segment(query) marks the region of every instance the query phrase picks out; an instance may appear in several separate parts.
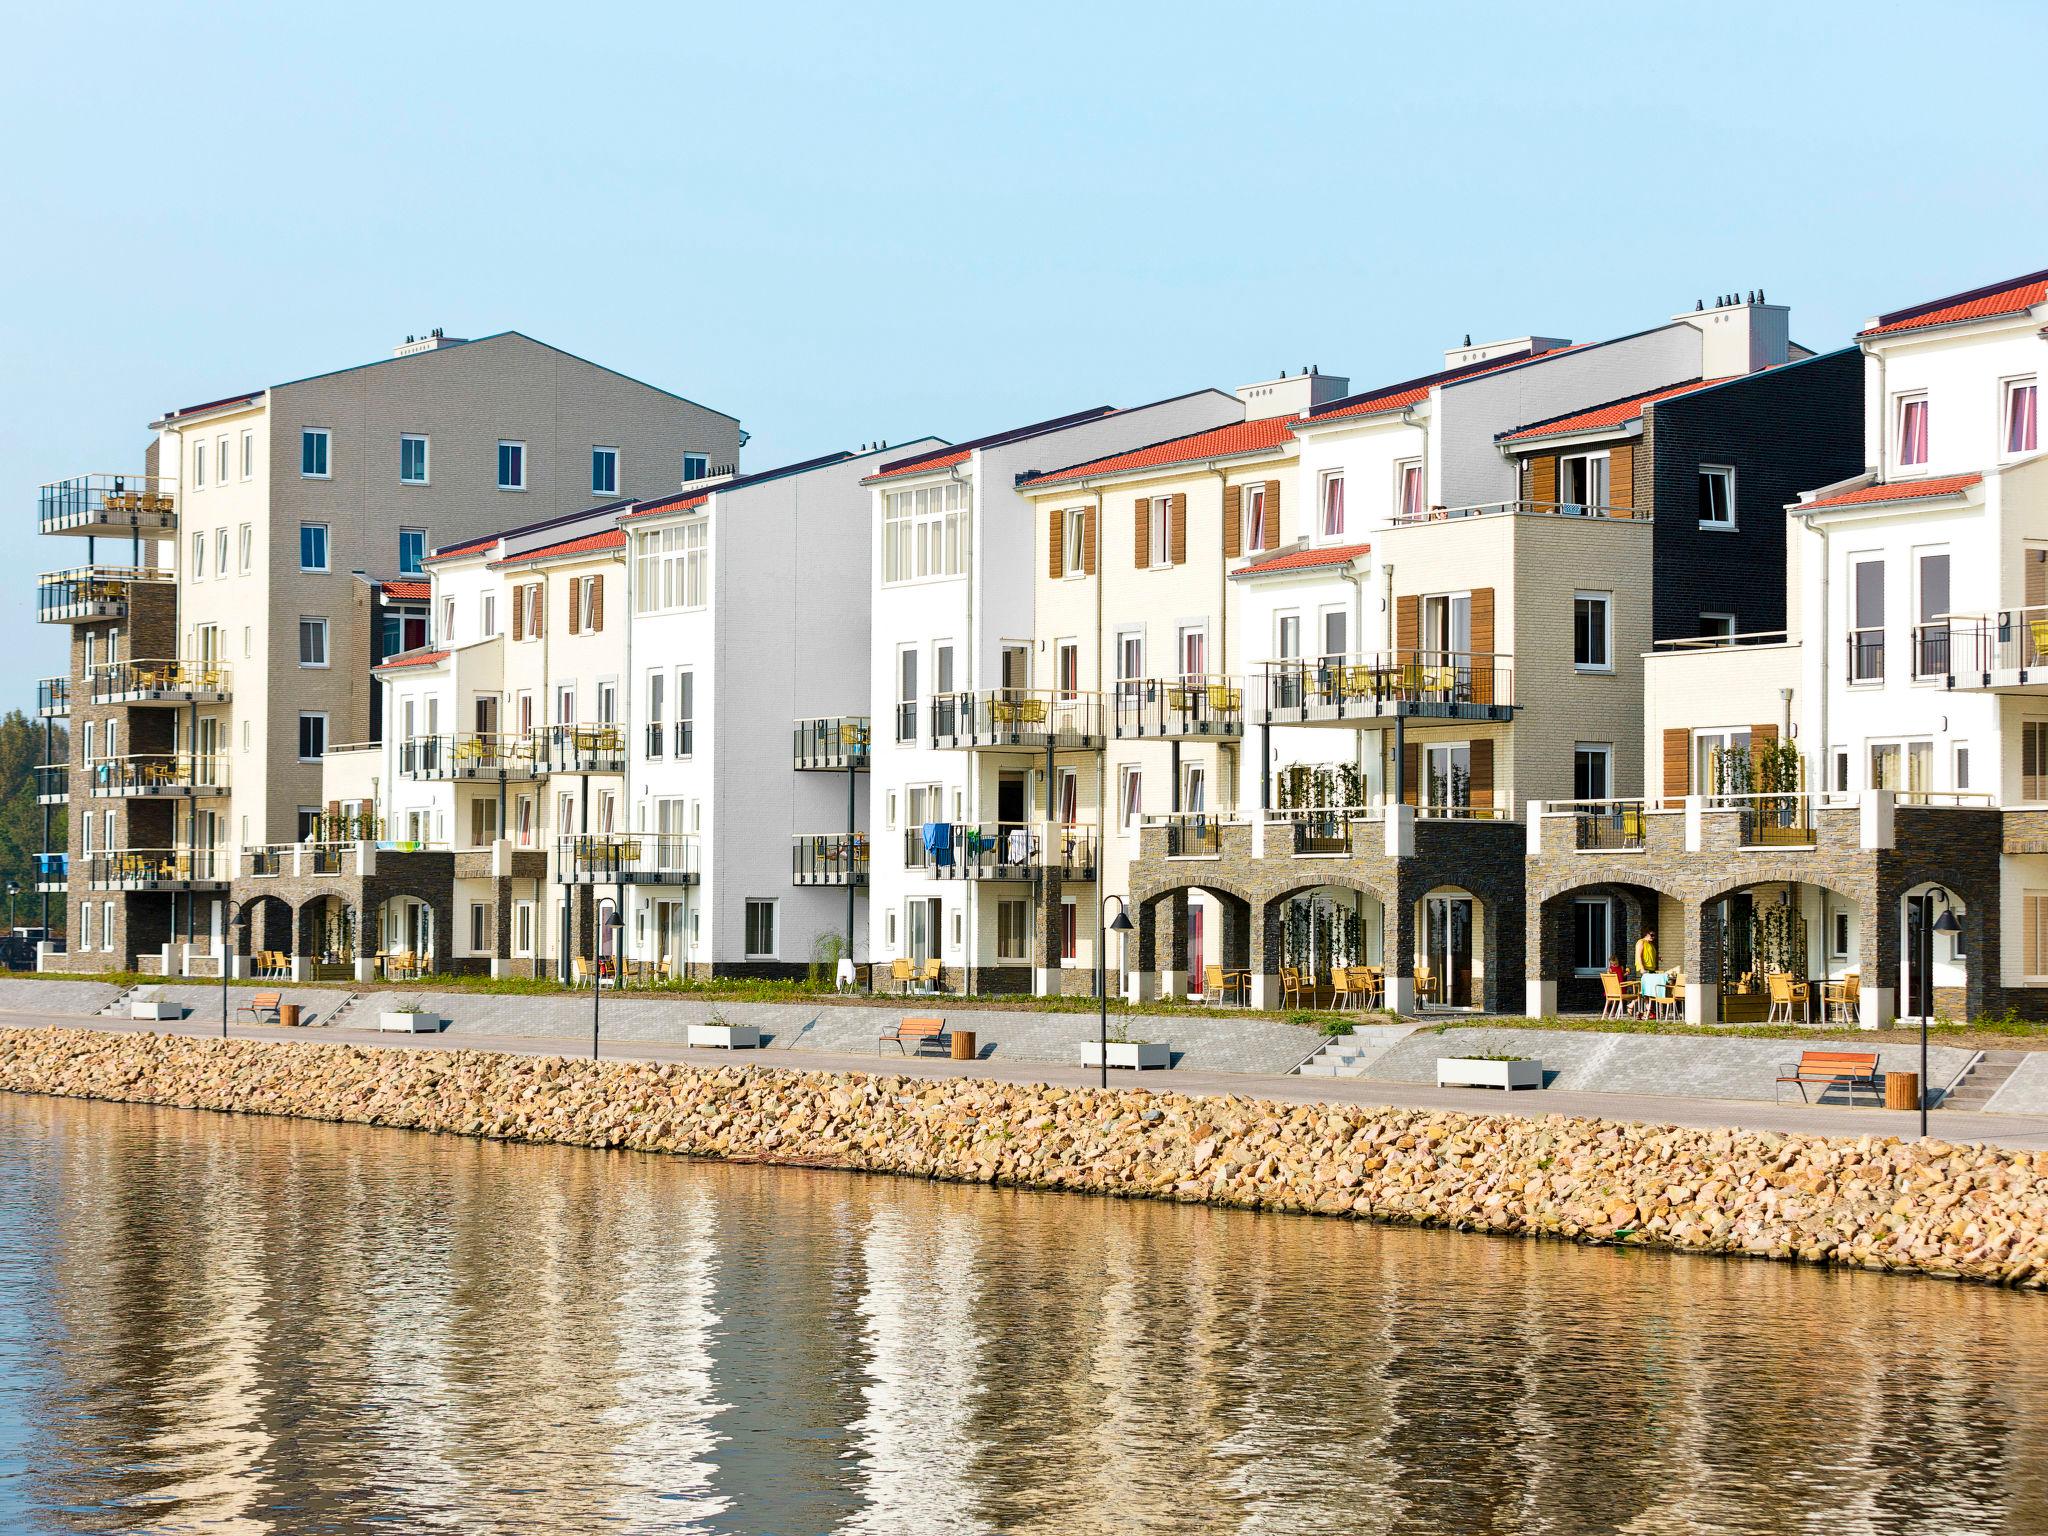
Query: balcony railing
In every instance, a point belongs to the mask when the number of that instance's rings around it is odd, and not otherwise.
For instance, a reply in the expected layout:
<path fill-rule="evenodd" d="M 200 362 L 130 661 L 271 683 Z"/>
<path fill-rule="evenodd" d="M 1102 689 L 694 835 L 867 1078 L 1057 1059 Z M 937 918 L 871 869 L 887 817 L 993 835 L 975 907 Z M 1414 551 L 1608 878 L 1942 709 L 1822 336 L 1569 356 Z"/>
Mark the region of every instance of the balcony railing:
<path fill-rule="evenodd" d="M 85 766 L 87 793 L 96 797 L 187 798 L 225 795 L 229 788 L 229 758 L 224 754 L 165 753 L 94 759 Z"/>
<path fill-rule="evenodd" d="M 1326 856 L 1351 854 L 1354 826 L 1383 821 L 1384 808 L 1374 805 L 1295 807 L 1270 810 L 1264 814 L 1268 827 L 1279 829 L 1279 839 L 1268 833 L 1267 847 L 1269 852 L 1283 848 L 1295 856 Z"/>
<path fill-rule="evenodd" d="M 1419 650 L 1266 661 L 1262 666 L 1267 704 L 1275 722 L 1311 724 L 1366 720 L 1396 714 L 1425 718 L 1505 719 L 1513 713 L 1512 657 L 1507 654 Z"/>
<path fill-rule="evenodd" d="M 2021 683 L 2035 681 L 2048 684 L 2048 607 L 2029 606 L 1988 614 L 1946 616 L 1945 626 L 1951 632 L 1949 677 L 1960 687 L 2001 682 Z M 2041 672 L 2039 679 L 2027 674 Z"/>
<path fill-rule="evenodd" d="M 33 771 L 36 781 L 36 799 L 39 804 L 64 804 L 68 799 L 68 764 L 64 763 L 34 765 Z"/>
<path fill-rule="evenodd" d="M 91 566 L 46 573 L 38 578 L 37 615 L 38 621 L 72 623 L 124 618 L 128 615 L 131 590 L 135 585 L 173 585 L 176 575 L 169 570 L 152 567 L 118 566 Z"/>
<path fill-rule="evenodd" d="M 1913 631 L 1914 661 L 1914 674 L 1915 678 L 1944 677 L 1950 673 L 1953 648 L 1951 626 L 1945 622 L 1916 624 Z"/>
<path fill-rule="evenodd" d="M 866 834 L 838 832 L 829 834 L 793 835 L 792 840 L 792 884 L 800 886 L 866 886 L 869 878 L 869 843 Z"/>
<path fill-rule="evenodd" d="M 1650 511 L 1606 504 L 1523 500 L 1519 499 L 1454 507 L 1437 506 L 1416 511 L 1397 513 L 1392 520 L 1394 526 L 1411 526 L 1484 517 L 1527 516 L 1635 522 L 1651 521 Z"/>
<path fill-rule="evenodd" d="M 1102 699 L 1098 694 L 1049 690 L 1001 689 L 982 692 L 950 692 L 936 695 L 929 703 L 930 740 L 934 748 L 1088 750 L 1102 745 Z"/>
<path fill-rule="evenodd" d="M 1166 856 L 1170 858 L 1218 858 L 1222 852 L 1224 827 L 1239 823 L 1231 814 L 1206 811 L 1184 811 L 1146 814 L 1141 825 L 1163 827 Z"/>
<path fill-rule="evenodd" d="M 341 876 L 359 873 L 359 842 L 323 840 L 294 843 L 250 845 L 242 849 L 242 872 L 248 878 L 266 878 L 282 876 Z M 428 844 L 409 843 L 402 845 L 379 845 L 392 851 L 429 849 Z"/>
<path fill-rule="evenodd" d="M 1852 683 L 1881 682 L 1885 676 L 1885 635 L 1882 629 L 1852 630 L 1846 639 L 1847 649 L 1848 680 Z"/>
<path fill-rule="evenodd" d="M 42 485 L 38 498 L 39 526 L 41 533 L 112 537 L 162 534 L 176 529 L 174 483 L 167 478 L 127 473 L 90 473 Z"/>
<path fill-rule="evenodd" d="M 558 839 L 558 880 L 571 884 L 696 884 L 699 878 L 697 839 L 684 833 L 577 834 Z"/>
<path fill-rule="evenodd" d="M 457 733 L 407 737 L 398 742 L 398 771 L 401 777 L 416 780 L 530 779 L 546 771 L 533 737 L 485 733 Z"/>
<path fill-rule="evenodd" d="M 1244 702 L 1241 684 L 1225 676 L 1189 676 L 1177 678 L 1124 680 L 1115 684 L 1111 693 L 1113 729 L 1117 739 L 1192 739 L 1241 737 L 1244 727 Z"/>
<path fill-rule="evenodd" d="M 41 852 L 34 855 L 35 887 L 38 892 L 65 892 L 68 881 L 68 852 Z"/>
<path fill-rule="evenodd" d="M 798 770 L 821 771 L 866 770 L 870 760 L 870 721 L 868 716 L 833 716 L 797 720 L 793 733 L 793 765 Z"/>
<path fill-rule="evenodd" d="M 131 660 L 95 666 L 87 676 L 92 702 L 97 705 L 152 703 L 178 704 L 227 702 L 232 697 L 229 666 L 217 660 L 204 659 L 188 661 L 162 660 Z"/>
<path fill-rule="evenodd" d="M 1707 803 L 1716 808 L 1737 810 L 1740 818 L 1739 839 L 1743 847 L 1813 847 L 1816 840 L 1814 809 L 1816 797 L 1806 793 L 1790 791 L 1715 796 Z"/>
<path fill-rule="evenodd" d="M 227 884 L 230 876 L 228 851 L 217 848 L 125 849 L 84 854 L 87 884 L 92 890 L 163 890 Z"/>
<path fill-rule="evenodd" d="M 943 879 L 1026 880 L 1039 873 L 1054 873 L 1068 880 L 1092 880 L 1100 867 L 1098 841 L 1093 828 L 1066 824 L 980 823 L 943 823 L 906 829 L 906 863 Z"/>
<path fill-rule="evenodd" d="M 583 724 L 557 724 L 545 727 L 537 735 L 542 770 L 551 773 L 614 773 L 624 771 L 626 751 L 625 726 L 614 721 Z"/>
<path fill-rule="evenodd" d="M 1647 803 L 1639 798 L 1547 802 L 1543 808 L 1545 814 L 1569 814 L 1573 819 L 1575 849 L 1587 852 L 1625 851 L 1644 848 L 1645 844 Z"/>
<path fill-rule="evenodd" d="M 44 718 L 68 718 L 71 712 L 71 687 L 69 676 L 54 676 L 38 679 L 38 715 Z"/>

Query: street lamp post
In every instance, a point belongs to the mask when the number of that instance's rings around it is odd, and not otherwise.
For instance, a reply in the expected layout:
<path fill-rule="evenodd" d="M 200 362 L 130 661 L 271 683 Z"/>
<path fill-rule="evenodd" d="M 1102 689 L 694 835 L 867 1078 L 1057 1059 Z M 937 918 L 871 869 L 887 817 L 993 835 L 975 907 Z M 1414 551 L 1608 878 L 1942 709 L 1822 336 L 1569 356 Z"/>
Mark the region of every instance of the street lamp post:
<path fill-rule="evenodd" d="M 15 899 L 19 892 L 20 888 L 17 882 L 10 880 L 7 884 L 8 908 L 8 929 L 11 936 L 15 928 Z"/>
<path fill-rule="evenodd" d="M 1104 897 L 1100 903 L 1097 947 L 1099 1016 L 1100 1086 L 1107 1088 L 1107 932 L 1128 933 L 1133 926 L 1128 917 L 1124 897 L 1112 894 Z M 1105 925 L 1103 920 L 1112 901 L 1118 908 L 1116 917 Z"/>
<path fill-rule="evenodd" d="M 1937 932 L 1953 936 L 1960 928 L 1949 893 L 1936 884 L 1923 895 L 1923 918 L 1919 925 L 1919 946 L 1915 958 L 1919 968 L 1917 980 L 1923 991 L 1923 1005 L 1920 1011 L 1920 1067 L 1919 1090 L 1920 1134 L 1923 1139 L 1929 1135 L 1928 1113 L 1930 1093 L 1928 1071 L 1930 1014 L 1933 1006 L 1933 935 Z M 1931 911 L 1938 897 L 1942 909 L 1940 915 L 1929 922 L 1925 914 Z"/>
<path fill-rule="evenodd" d="M 597 950 L 593 967 L 593 1021 L 592 1058 L 595 1063 L 599 1056 L 599 1011 L 603 977 L 602 964 L 608 941 L 616 962 L 619 935 L 624 925 L 617 909 L 617 903 L 609 898 L 601 898 L 598 905 L 599 919 L 596 930 Z M 603 916 L 606 906 L 612 908 L 609 916 Z"/>
<path fill-rule="evenodd" d="M 238 921 L 244 918 L 248 909 L 264 898 L 258 897 L 248 898 L 238 903 L 230 903 L 223 921 L 220 953 L 217 957 L 221 981 L 221 1039 L 227 1039 L 229 1022 L 228 999 L 229 964 L 228 953 L 232 933 Z"/>

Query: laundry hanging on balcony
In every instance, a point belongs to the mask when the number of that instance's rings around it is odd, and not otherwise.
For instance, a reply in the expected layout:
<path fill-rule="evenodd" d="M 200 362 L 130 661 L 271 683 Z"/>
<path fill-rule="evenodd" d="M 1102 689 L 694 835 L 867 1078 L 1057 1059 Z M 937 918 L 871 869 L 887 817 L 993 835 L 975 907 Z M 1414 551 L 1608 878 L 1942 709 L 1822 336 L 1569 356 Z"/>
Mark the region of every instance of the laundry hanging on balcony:
<path fill-rule="evenodd" d="M 931 863 L 938 868 L 951 868 L 953 864 L 952 825 L 945 822 L 926 822 L 922 828 L 923 844 Z"/>

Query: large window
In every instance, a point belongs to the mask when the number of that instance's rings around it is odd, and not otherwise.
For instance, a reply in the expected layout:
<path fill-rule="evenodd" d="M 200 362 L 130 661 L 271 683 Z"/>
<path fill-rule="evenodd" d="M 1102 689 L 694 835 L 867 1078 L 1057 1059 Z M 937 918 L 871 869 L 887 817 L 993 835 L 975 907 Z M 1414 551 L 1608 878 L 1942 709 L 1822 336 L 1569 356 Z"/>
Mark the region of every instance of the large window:
<path fill-rule="evenodd" d="M 300 528 L 300 570 L 311 572 L 326 572 L 329 568 L 328 535 L 328 525 L 324 523 L 301 523 Z"/>
<path fill-rule="evenodd" d="M 1735 471 L 1728 467 L 1703 465 L 1700 469 L 1698 483 L 1698 514 L 1700 527 L 1714 529 L 1732 529 L 1736 526 L 1735 505 Z"/>
<path fill-rule="evenodd" d="M 964 574 L 970 528 L 971 492 L 965 483 L 949 480 L 936 485 L 888 493 L 884 505 L 883 544 L 883 578 L 886 583 Z"/>
<path fill-rule="evenodd" d="M 307 712 L 299 714 L 298 733 L 298 756 L 301 761 L 318 761 L 326 750 L 327 740 L 328 716 L 324 713 Z"/>
<path fill-rule="evenodd" d="M 774 899 L 748 898 L 745 904 L 745 944 L 747 958 L 772 959 L 776 954 L 776 929 L 777 903 Z"/>
<path fill-rule="evenodd" d="M 427 546 L 427 530 L 416 528 L 400 528 L 399 533 L 399 570 L 402 575 L 417 576 L 424 574 L 424 562 Z"/>
<path fill-rule="evenodd" d="M 1561 456 L 1558 468 L 1558 499 L 1565 511 L 1582 513 L 1604 509 L 1608 505 L 1609 487 L 1609 455 L 1603 452 Z"/>
<path fill-rule="evenodd" d="M 328 478 L 330 474 L 330 454 L 331 438 L 328 430 L 320 428 L 303 428 L 301 436 L 301 475 L 308 478 Z"/>
<path fill-rule="evenodd" d="M 619 450 L 614 447 L 595 446 L 592 450 L 592 491 L 596 494 L 611 496 L 617 494 L 619 482 Z"/>
<path fill-rule="evenodd" d="M 1613 670 L 1611 636 L 1611 599 L 1608 594 L 1581 592 L 1574 597 L 1574 667 L 1582 671 L 1609 671 Z"/>
<path fill-rule="evenodd" d="M 1574 901 L 1573 962 L 1575 973 L 1581 976 L 1597 975 L 1604 970 L 1612 953 L 1613 909 L 1611 900 L 1606 898 L 1581 898 Z"/>
<path fill-rule="evenodd" d="M 708 520 L 697 517 L 640 534 L 636 548 L 635 606 L 638 613 L 704 608 L 708 598 Z"/>
<path fill-rule="evenodd" d="M 525 459 L 526 445 L 521 441 L 500 440 L 497 445 L 497 489 L 512 491 L 520 491 L 526 489 Z"/>
<path fill-rule="evenodd" d="M 1574 798 L 1583 801 L 1605 800 L 1610 796 L 1612 745 L 1604 743 L 1576 743 L 1574 750 Z"/>
<path fill-rule="evenodd" d="M 423 485 L 428 483 L 428 437 L 418 434 L 401 434 L 399 476 L 401 483 Z"/>
<path fill-rule="evenodd" d="M 1897 461 L 1902 466 L 1925 465 L 1929 456 L 1930 409 L 1927 397 L 1922 394 L 1900 397 L 1897 403 L 1896 425 Z"/>
<path fill-rule="evenodd" d="M 1021 899 L 1004 899 L 997 903 L 997 959 L 1005 961 L 1023 961 L 1028 959 L 1030 938 L 1029 903 Z"/>
<path fill-rule="evenodd" d="M 1850 683 L 1881 682 L 1885 675 L 1885 564 L 1882 557 L 1852 559 L 1850 589 L 1849 678 Z"/>
<path fill-rule="evenodd" d="M 302 616 L 299 621 L 299 663 L 301 667 L 324 668 L 328 666 L 328 622 L 326 618 Z"/>
<path fill-rule="evenodd" d="M 2004 387 L 2004 444 L 2007 455 L 2032 453 L 2038 448 L 2038 423 L 2037 419 L 2038 385 L 2036 378 L 2009 380 Z"/>
<path fill-rule="evenodd" d="M 1917 615 L 1914 636 L 1914 676 L 1919 677 L 1943 676 L 1950 670 L 1950 556 L 1946 550 L 1919 552 L 1916 557 L 1917 587 Z"/>
<path fill-rule="evenodd" d="M 2031 720 L 2021 723 L 2021 798 L 2029 803 L 2048 801 L 2048 720 Z"/>

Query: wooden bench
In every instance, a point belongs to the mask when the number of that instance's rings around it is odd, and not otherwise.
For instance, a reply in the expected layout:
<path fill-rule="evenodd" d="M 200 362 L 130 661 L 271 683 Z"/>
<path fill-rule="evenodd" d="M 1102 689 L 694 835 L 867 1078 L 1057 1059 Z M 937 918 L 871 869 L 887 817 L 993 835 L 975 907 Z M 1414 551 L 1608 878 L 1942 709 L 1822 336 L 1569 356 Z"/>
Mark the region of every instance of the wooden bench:
<path fill-rule="evenodd" d="M 909 1054 L 912 1047 L 921 1055 L 929 1044 L 943 1054 L 949 1053 L 951 1042 L 946 1030 L 944 1018 L 939 1017 L 906 1017 L 901 1020 L 895 1030 L 878 1037 L 878 1055 L 883 1045 L 895 1043 L 903 1054 Z"/>
<path fill-rule="evenodd" d="M 1825 1051 L 1804 1051 L 1796 1066 L 1775 1080 L 1778 1085 L 1792 1083 L 1799 1087 L 1804 1102 L 1811 1102 L 1806 1090 L 1809 1084 L 1819 1084 L 1823 1095 L 1829 1087 L 1840 1085 L 1851 1094 L 1859 1087 L 1870 1089 L 1874 1094 L 1882 1095 L 1882 1081 L 1878 1072 L 1879 1057 L 1877 1053 Z"/>
<path fill-rule="evenodd" d="M 266 1013 L 272 1023 L 280 1022 L 281 993 L 268 992 L 256 994 L 238 1007 L 237 1014 L 248 1013 L 254 1022 L 262 1022 Z"/>

